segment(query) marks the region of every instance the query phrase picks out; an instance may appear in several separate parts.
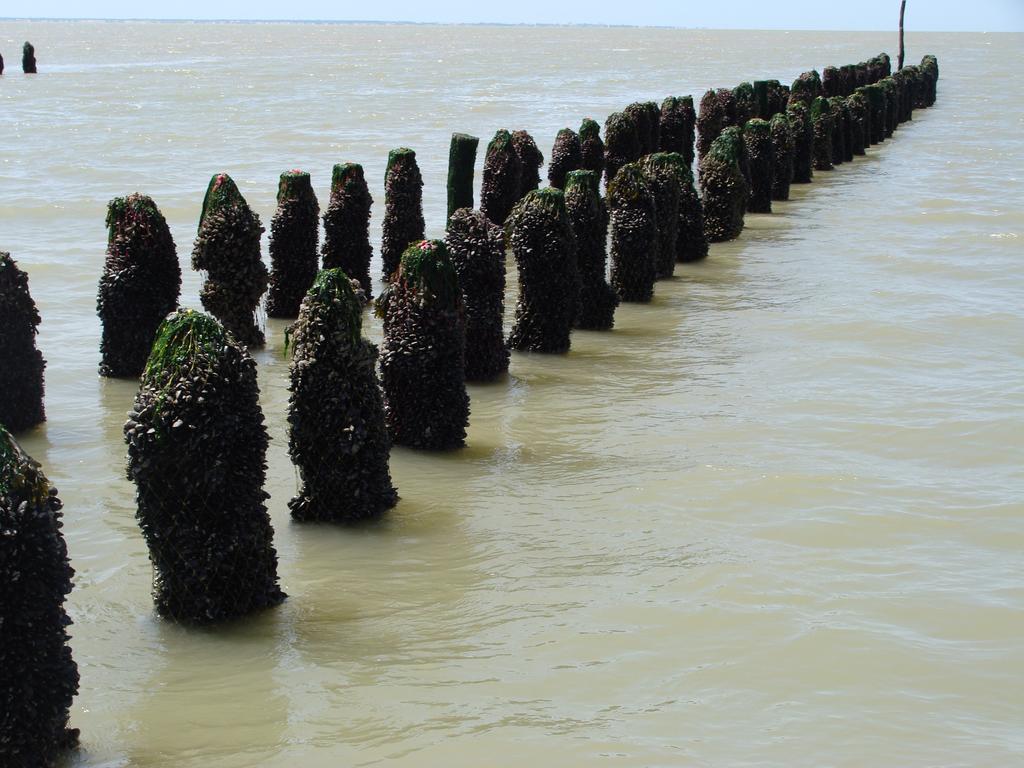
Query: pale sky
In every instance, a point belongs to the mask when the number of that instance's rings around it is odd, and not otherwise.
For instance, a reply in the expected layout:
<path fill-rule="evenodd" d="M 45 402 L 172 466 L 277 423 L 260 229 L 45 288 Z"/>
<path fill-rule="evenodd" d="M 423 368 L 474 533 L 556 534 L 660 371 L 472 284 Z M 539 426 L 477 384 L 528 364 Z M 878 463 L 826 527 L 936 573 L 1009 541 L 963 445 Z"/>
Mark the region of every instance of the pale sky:
<path fill-rule="evenodd" d="M 294 0 L 271 2 L 260 0 L 228 0 L 224 2 L 181 0 L 171 3 L 141 2 L 134 0 L 4 0 L 0 14 L 8 18 L 100 18 L 397 21 L 456 23 L 575 23 L 653 25 L 683 27 L 775 29 L 888 30 L 897 28 L 899 0 L 619 0 L 515 0 L 501 4 L 488 0 L 372 0 L 368 2 L 329 2 L 325 0 Z M 906 23 L 908 31 L 1024 31 L 1024 0 L 908 0 Z"/>

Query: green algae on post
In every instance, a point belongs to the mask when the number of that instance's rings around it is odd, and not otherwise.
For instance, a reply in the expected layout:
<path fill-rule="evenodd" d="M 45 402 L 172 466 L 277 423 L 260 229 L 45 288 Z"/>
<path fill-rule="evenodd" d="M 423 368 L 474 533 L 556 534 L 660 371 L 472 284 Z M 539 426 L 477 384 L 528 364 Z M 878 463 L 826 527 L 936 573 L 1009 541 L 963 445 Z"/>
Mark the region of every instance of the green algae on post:
<path fill-rule="evenodd" d="M 605 127 L 605 163 L 606 185 L 610 185 L 621 167 L 627 163 L 637 160 L 641 155 L 641 144 L 636 123 L 623 112 L 611 113 L 606 120 Z"/>
<path fill-rule="evenodd" d="M 582 148 L 579 136 L 569 128 L 563 128 L 557 133 L 551 154 L 548 170 L 548 180 L 551 187 L 564 189 L 567 174 L 572 171 L 580 169 L 583 163 Z"/>
<path fill-rule="evenodd" d="M 22 63 L 22 69 L 25 74 L 33 74 L 37 73 L 37 65 L 34 46 L 29 42 L 26 41 L 23 46 Z"/>
<path fill-rule="evenodd" d="M 0 423 L 16 434 L 45 421 L 44 392 L 44 371 L 46 363 L 36 345 L 36 337 L 41 318 L 29 290 L 28 277 L 7 252 L 0 252 L 0 394 Z"/>
<path fill-rule="evenodd" d="M 221 322 L 239 343 L 251 348 L 264 345 L 264 334 L 255 321 L 257 307 L 268 283 L 268 274 L 260 256 L 260 239 L 264 230 L 257 214 L 250 209 L 231 178 L 222 172 L 212 177 L 204 198 L 198 232 L 192 254 L 192 268 L 205 273 L 205 279 L 199 294 L 203 307 Z"/>
<path fill-rule="evenodd" d="M 512 145 L 519 161 L 520 173 L 520 182 L 517 200 L 522 198 L 529 192 L 539 188 L 541 180 L 539 170 L 543 164 L 544 158 L 531 135 L 523 129 L 511 133 Z"/>
<path fill-rule="evenodd" d="M 453 133 L 451 137 L 447 183 L 447 217 L 450 218 L 454 211 L 461 208 L 474 208 L 473 188 L 474 170 L 479 141 L 478 137 L 460 133 Z"/>
<path fill-rule="evenodd" d="M 467 381 L 490 381 L 507 371 L 509 363 L 509 351 L 504 337 L 503 326 L 506 268 L 504 237 L 501 229 L 480 212 L 463 207 L 450 216 L 445 242 L 456 271 L 465 309 L 465 376 Z"/>
<path fill-rule="evenodd" d="M 605 156 L 604 143 L 600 134 L 600 127 L 597 122 L 590 118 L 583 118 L 579 132 L 581 146 L 582 164 L 581 168 L 595 172 L 599 179 L 604 172 Z"/>
<path fill-rule="evenodd" d="M 69 728 L 69 711 L 79 684 L 79 672 L 68 643 L 67 627 L 72 623 L 65 609 L 66 596 L 71 592 L 73 573 L 62 529 L 61 501 L 37 462 L 27 455 L 7 430 L 0 424 L 0 584 L 4 585 L 0 593 L 0 707 L 0 763 L 6 768 L 48 768 L 58 763 L 61 753 L 77 745 L 79 730 Z"/>
<path fill-rule="evenodd" d="M 385 210 L 382 226 L 382 239 L 381 252 L 384 280 L 389 281 L 398 266 L 403 252 L 412 242 L 421 240 L 424 236 L 425 226 L 422 204 L 422 193 L 423 183 L 414 150 L 402 147 L 390 150 L 385 176 Z"/>
<path fill-rule="evenodd" d="M 229 332 L 212 317 L 192 310 L 178 310 L 161 324 L 124 432 L 128 448 L 127 474 L 137 487 L 137 519 L 148 546 L 153 569 L 153 595 L 157 612 L 168 619 L 203 625 L 244 616 L 280 604 L 286 597 L 278 585 L 276 553 L 264 489 L 268 437 L 260 405 L 255 362 Z"/>
<path fill-rule="evenodd" d="M 747 210 L 754 213 L 771 213 L 772 190 L 774 185 L 774 154 L 770 124 L 763 119 L 753 118 L 747 122 L 743 132 L 743 139 L 748 152 L 750 172 L 750 193 Z"/>
<path fill-rule="evenodd" d="M 749 190 L 740 165 L 744 152 L 742 133 L 739 128 L 732 126 L 722 131 L 700 163 L 700 182 L 702 194 L 705 231 L 708 242 L 720 242 L 733 239 L 739 235 L 743 228 Z"/>
<path fill-rule="evenodd" d="M 394 444 L 433 450 L 454 449 L 464 445 L 469 417 L 469 398 L 465 385 L 465 331 L 462 299 L 456 272 L 443 241 L 424 240 L 410 245 L 403 254 L 394 279 L 377 300 L 377 311 L 383 318 L 383 339 L 381 359 L 381 373 L 385 402 L 385 421 Z"/>
<path fill-rule="evenodd" d="M 613 327 L 615 310 L 618 304 L 618 298 L 606 279 L 607 255 L 606 247 L 609 218 L 607 210 L 598 193 L 599 175 L 595 171 L 582 170 L 569 173 L 566 181 L 565 200 L 566 209 L 577 246 L 577 266 L 580 284 L 579 298 L 574 323 L 575 328 L 594 330 L 607 330 Z"/>
<path fill-rule="evenodd" d="M 101 356 L 100 375 L 114 377 L 138 377 L 142 373 L 158 327 L 164 318 L 177 307 L 181 284 L 181 272 L 173 239 L 165 219 L 151 198 L 136 193 L 125 197 L 114 198 L 109 204 L 107 215 L 108 241 L 103 273 L 99 283 L 97 310 L 102 326 L 100 348 Z"/>
<path fill-rule="evenodd" d="M 484 165 L 481 194 L 481 211 L 496 225 L 502 226 L 519 198 L 522 171 L 520 161 L 513 145 L 512 134 L 504 129 L 499 129 L 488 145 Z"/>
<path fill-rule="evenodd" d="M 794 171 L 794 129 L 792 123 L 785 113 L 780 112 L 772 116 L 769 125 L 773 155 L 773 178 L 771 192 L 771 199 L 784 201 L 789 199 L 790 189 Z"/>
<path fill-rule="evenodd" d="M 362 166 L 354 162 L 334 165 L 329 204 L 323 216 L 324 236 L 322 259 L 324 269 L 341 268 L 348 276 L 357 280 L 367 301 L 372 299 L 370 269 L 372 250 L 369 235 L 371 209 L 373 201 L 366 182 Z"/>
<path fill-rule="evenodd" d="M 319 207 L 308 172 L 296 169 L 281 174 L 277 197 L 278 207 L 272 219 L 269 248 L 271 260 L 271 270 L 266 305 L 268 316 L 276 318 L 297 318 L 301 302 L 317 275 L 318 261 L 319 231 L 318 227 Z"/>
<path fill-rule="evenodd" d="M 639 163 L 648 187 L 654 197 L 658 235 L 654 254 L 656 279 L 664 279 L 673 276 L 676 260 L 676 248 L 678 232 L 679 202 L 682 180 L 682 170 L 686 167 L 679 153 L 657 153 L 643 157 Z"/>
<path fill-rule="evenodd" d="M 622 168 L 608 189 L 608 201 L 611 217 L 611 284 L 621 302 L 649 302 L 653 295 L 657 270 L 658 226 L 655 198 L 638 163 L 629 163 Z"/>
<path fill-rule="evenodd" d="M 353 522 L 377 517 L 395 505 L 398 498 L 389 473 L 390 440 L 385 423 L 383 400 L 376 371 L 377 347 L 362 337 L 362 306 L 347 275 L 340 269 L 321 270 L 302 302 L 298 319 L 290 329 L 292 356 L 288 406 L 289 452 L 298 469 L 302 487 L 288 503 L 293 519 L 303 521 Z"/>
<path fill-rule="evenodd" d="M 517 264 L 520 289 L 508 345 L 514 349 L 548 353 L 560 353 L 569 351 L 571 330 L 577 307 L 579 284 L 575 241 L 566 209 L 564 195 L 560 190 L 548 188 L 534 191 L 520 201 L 510 215 L 507 227 L 508 240 Z"/>

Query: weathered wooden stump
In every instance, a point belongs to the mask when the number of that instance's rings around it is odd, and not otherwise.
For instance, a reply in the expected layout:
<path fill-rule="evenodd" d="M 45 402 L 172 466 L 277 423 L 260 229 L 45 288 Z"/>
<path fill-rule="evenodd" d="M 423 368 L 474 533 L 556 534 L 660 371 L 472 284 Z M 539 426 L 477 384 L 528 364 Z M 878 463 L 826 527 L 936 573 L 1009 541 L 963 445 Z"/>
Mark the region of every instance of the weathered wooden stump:
<path fill-rule="evenodd" d="M 46 363 L 36 345 L 37 328 L 40 323 L 39 313 L 30 293 L 27 274 L 19 268 L 8 252 L 0 252 L 0 424 L 16 433 L 30 428 L 45 421 L 44 390 L 44 371 Z"/>
<path fill-rule="evenodd" d="M 453 133 L 451 138 L 447 184 L 447 218 L 451 217 L 455 210 L 474 207 L 474 193 L 473 189 L 474 171 L 479 138 L 461 133 Z"/>

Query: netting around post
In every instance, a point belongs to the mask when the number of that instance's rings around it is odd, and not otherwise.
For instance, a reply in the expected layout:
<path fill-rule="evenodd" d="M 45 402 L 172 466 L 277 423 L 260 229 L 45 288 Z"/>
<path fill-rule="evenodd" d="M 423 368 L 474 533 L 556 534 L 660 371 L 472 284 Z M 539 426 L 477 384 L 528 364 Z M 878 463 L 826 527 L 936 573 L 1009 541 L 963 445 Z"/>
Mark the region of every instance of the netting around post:
<path fill-rule="evenodd" d="M 28 277 L 7 252 L 0 252 L 0 423 L 14 432 L 22 431 L 45 421 L 44 392 L 44 371 L 46 363 L 36 345 L 36 338 L 40 317 L 29 290 Z"/>
<path fill-rule="evenodd" d="M 79 674 L 68 645 L 67 627 L 71 624 L 64 607 L 66 597 L 72 590 L 72 571 L 62 530 L 61 501 L 40 468 L 0 424 L 0 764 L 7 768 L 48 768 L 56 763 L 61 751 L 76 745 L 79 731 L 68 727 L 70 706 L 78 690 Z"/>
<path fill-rule="evenodd" d="M 260 405 L 255 362 L 215 318 L 190 310 L 178 310 L 161 325 L 124 431 L 128 449 L 127 475 L 137 487 L 137 519 L 148 546 L 153 569 L 153 595 L 157 612 L 164 617 L 190 623 L 212 623 L 246 615 L 279 604 L 285 597 L 278 584 L 276 555 L 264 488 L 268 438 Z"/>
<path fill-rule="evenodd" d="M 321 271 L 302 302 L 298 319 L 289 331 L 292 354 L 288 411 L 290 455 L 298 468 L 302 486 L 288 504 L 295 520 L 349 522 L 377 517 L 396 503 L 397 497 L 389 472 L 390 441 L 385 424 L 382 396 L 376 370 L 377 348 L 362 337 L 362 307 L 347 275 L 340 268 Z"/>
<path fill-rule="evenodd" d="M 384 335 L 381 358 L 381 371 L 385 402 L 385 419 L 394 444 L 434 450 L 453 449 L 464 445 L 469 416 L 469 401 L 464 378 L 465 331 L 462 301 L 456 272 L 443 241 L 424 240 L 410 245 L 403 254 L 395 278 L 378 299 L 376 312 L 383 317 Z"/>
<path fill-rule="evenodd" d="M 103 273 L 99 283 L 97 310 L 102 325 L 100 374 L 113 377 L 137 377 L 142 373 L 158 327 L 164 318 L 177 307 L 181 283 L 181 273 L 173 239 L 165 219 L 151 198 L 138 193 L 114 199 L 109 203 L 107 217 L 108 243 Z"/>

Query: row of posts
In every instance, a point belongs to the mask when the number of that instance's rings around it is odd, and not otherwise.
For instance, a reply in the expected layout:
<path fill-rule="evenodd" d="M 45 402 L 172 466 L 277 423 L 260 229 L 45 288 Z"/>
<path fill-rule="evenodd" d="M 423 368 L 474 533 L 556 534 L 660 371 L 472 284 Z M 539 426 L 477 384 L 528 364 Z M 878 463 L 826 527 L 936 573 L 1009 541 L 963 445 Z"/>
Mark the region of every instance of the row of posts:
<path fill-rule="evenodd" d="M 568 352 L 573 328 L 610 330 L 618 302 L 649 302 L 657 280 L 671 276 L 676 263 L 706 258 L 709 243 L 737 237 L 746 212 L 770 212 L 772 200 L 787 200 L 790 183 L 804 183 L 889 137 L 918 108 L 934 104 L 938 67 L 934 56 L 892 74 L 885 54 L 861 64 L 802 74 L 789 89 L 771 80 L 706 92 L 697 116 L 690 96 L 631 105 L 607 118 L 603 136 L 593 119 L 558 132 L 548 166 L 548 188 L 539 188 L 543 156 L 527 132 L 499 130 L 486 148 L 479 210 L 474 210 L 473 177 L 478 138 L 456 133 L 451 142 L 446 238 L 424 240 L 421 176 L 412 149 L 392 150 L 386 169 L 383 238 L 384 289 L 373 304 L 385 331 L 381 350 L 362 336 L 363 311 L 371 298 L 369 224 L 372 199 L 359 164 L 335 165 L 321 246 L 318 205 L 308 173 L 297 169 L 281 174 L 271 231 L 269 272 L 260 258 L 261 223 L 227 173 L 211 178 L 202 207 L 191 265 L 205 275 L 199 298 L 209 314 L 178 307 L 181 275 L 173 238 L 155 202 L 140 193 L 110 201 L 107 214 L 108 246 L 96 304 L 103 325 L 100 374 L 141 379 L 124 431 L 128 451 L 127 474 L 137 487 L 137 516 L 153 564 L 153 597 L 160 616 L 193 624 L 220 622 L 274 606 L 283 600 L 264 487 L 268 438 L 259 399 L 255 362 L 246 349 L 265 343 L 256 312 L 265 293 L 267 315 L 294 319 L 285 336 L 290 355 L 289 452 L 299 471 L 299 489 L 288 505 L 294 520 L 350 523 L 378 517 L 399 499 L 388 469 L 391 443 L 442 451 L 463 446 L 470 414 L 466 381 L 490 381 L 508 371 L 510 349 L 549 353 Z M 67 644 L 65 599 L 72 585 L 57 493 L 11 435 L 43 421 L 43 360 L 34 341 L 40 319 L 23 273 L 7 253 L 0 253 L 0 582 L 0 622 L 4 635 L 0 698 L 12 705 L 0 728 L 0 757 L 5 767 L 48 765 L 78 738 L 67 722 L 79 675 Z M 512 331 L 504 335 L 505 256 L 510 248 L 518 266 L 519 294 Z M 691 169 L 699 162 L 699 197 Z M 606 280 L 609 233 L 611 268 Z"/>

